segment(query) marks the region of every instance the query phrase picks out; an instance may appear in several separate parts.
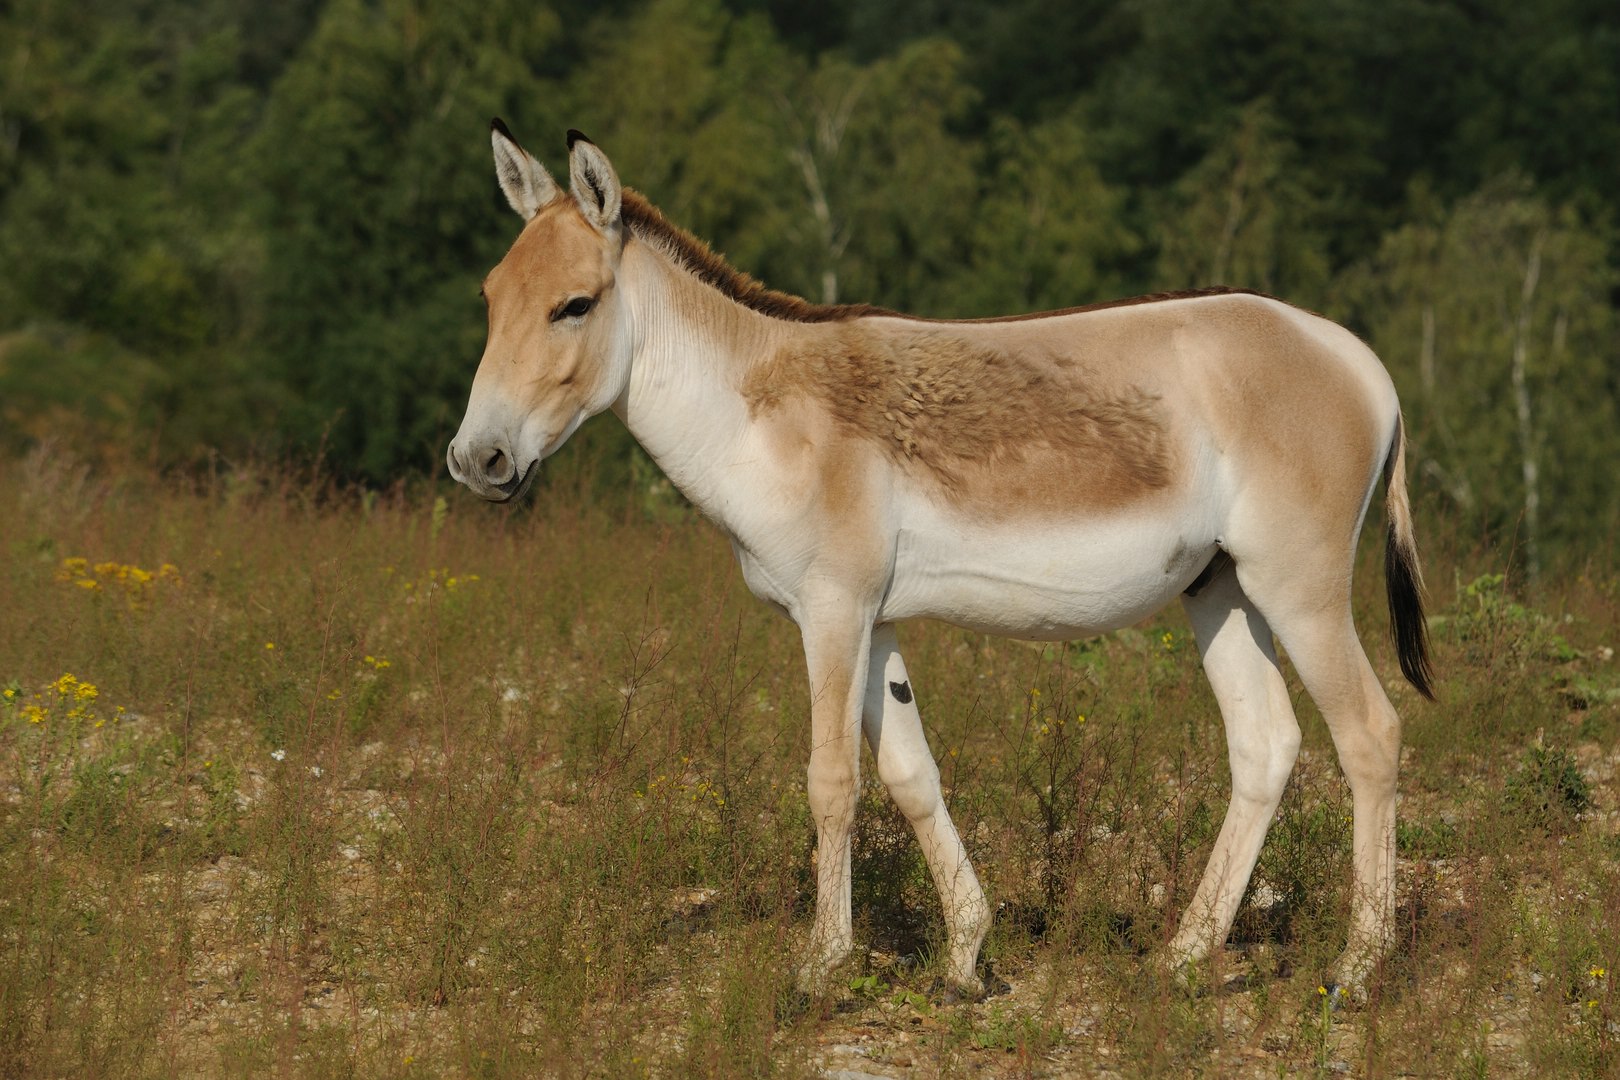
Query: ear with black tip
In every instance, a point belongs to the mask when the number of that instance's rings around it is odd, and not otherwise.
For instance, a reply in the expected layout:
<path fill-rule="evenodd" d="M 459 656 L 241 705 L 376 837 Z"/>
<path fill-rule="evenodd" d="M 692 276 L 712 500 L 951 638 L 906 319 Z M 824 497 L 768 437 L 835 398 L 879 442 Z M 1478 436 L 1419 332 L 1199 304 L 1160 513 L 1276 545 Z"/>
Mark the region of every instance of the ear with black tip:
<path fill-rule="evenodd" d="M 615 171 L 605 154 L 582 133 L 572 129 L 567 133 L 570 152 L 570 175 L 572 192 L 586 218 L 600 231 L 607 232 L 618 228 L 621 205 L 621 187 Z"/>
<path fill-rule="evenodd" d="M 526 220 L 533 218 L 541 209 L 560 194 L 560 189 L 541 164 L 518 144 L 502 120 L 495 118 L 491 125 L 491 138 L 498 181 L 511 207 Z"/>

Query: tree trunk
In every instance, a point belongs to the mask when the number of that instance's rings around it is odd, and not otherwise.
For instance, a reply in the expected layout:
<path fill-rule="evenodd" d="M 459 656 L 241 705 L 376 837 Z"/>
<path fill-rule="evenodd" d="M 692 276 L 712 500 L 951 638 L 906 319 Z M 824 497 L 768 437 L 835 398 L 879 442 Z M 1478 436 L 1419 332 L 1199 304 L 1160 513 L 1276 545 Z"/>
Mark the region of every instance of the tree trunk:
<path fill-rule="evenodd" d="M 1546 230 L 1542 229 L 1534 236 L 1527 261 L 1513 343 L 1511 377 L 1516 411 L 1524 490 L 1524 524 L 1527 579 L 1532 588 L 1537 586 L 1540 575 L 1539 534 L 1539 461 L 1535 437 L 1532 407 L 1527 378 L 1528 346 L 1533 298 L 1539 281 L 1542 248 L 1546 239 Z"/>

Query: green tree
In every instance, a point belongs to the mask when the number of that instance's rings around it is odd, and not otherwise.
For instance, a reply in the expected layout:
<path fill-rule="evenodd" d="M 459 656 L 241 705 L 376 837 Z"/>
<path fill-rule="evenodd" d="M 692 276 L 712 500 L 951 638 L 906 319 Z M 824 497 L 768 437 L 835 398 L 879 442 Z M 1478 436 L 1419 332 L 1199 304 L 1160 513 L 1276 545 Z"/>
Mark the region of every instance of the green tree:
<path fill-rule="evenodd" d="M 956 314 L 959 302 L 952 287 L 968 257 L 973 212 L 978 193 L 976 146 L 954 130 L 972 108 L 976 97 L 964 77 L 964 56 L 955 45 L 942 39 L 923 39 L 904 46 L 896 55 L 862 66 L 829 56 L 797 79 L 783 104 L 791 134 L 790 153 L 799 170 L 799 230 L 789 236 L 789 248 L 813 270 L 808 291 L 819 298 L 871 302 L 923 314 Z"/>
<path fill-rule="evenodd" d="M 1256 288 L 1310 305 L 1319 304 L 1330 272 L 1318 203 L 1300 180 L 1297 153 L 1280 131 L 1268 104 L 1259 100 L 1240 112 L 1234 131 L 1174 185 L 1159 215 L 1160 250 L 1158 280 L 1166 288 L 1185 288 L 1216 284 Z"/>
<path fill-rule="evenodd" d="M 771 262 L 784 185 L 792 178 L 784 152 L 776 104 L 789 58 L 763 18 L 732 18 L 716 0 L 654 0 L 624 20 L 602 20 L 589 33 L 588 59 L 566 88 L 570 117 L 608 152 L 623 182 L 647 195 L 672 221 L 725 248 L 740 265 L 763 274 L 780 267 Z"/>
<path fill-rule="evenodd" d="M 252 99 L 237 81 L 238 36 L 217 3 L 167 13 L 156 6 L 89 5 L 33 0 L 0 8 L 0 248 L 8 253 L 0 268 L 0 393 L 13 439 L 92 427 L 84 442 L 104 448 L 131 441 L 176 453 L 223 436 L 220 403 L 237 394 L 243 365 L 233 363 L 251 321 L 252 246 L 241 233 L 239 204 L 222 195 L 236 188 L 242 171 L 227 143 L 252 123 Z"/>
<path fill-rule="evenodd" d="M 978 316 L 1056 309 L 1114 297 L 1123 289 L 1118 270 L 1140 243 L 1124 224 L 1123 193 L 1104 181 L 1090 156 L 1089 137 L 1078 114 L 1070 113 L 1027 128 L 1011 120 L 1001 120 L 991 130 L 989 142 L 990 169 L 984 193 L 975 203 L 972 258 L 957 288 L 959 314 Z"/>
<path fill-rule="evenodd" d="M 522 130 L 558 130 L 544 103 L 556 98 L 530 76 L 530 66 L 555 39 L 559 23 L 546 7 L 516 1 L 423 4 L 405 0 L 333 0 L 269 98 L 266 120 L 249 152 L 263 185 L 258 207 L 266 251 L 266 320 L 261 353 L 288 393 L 282 424 L 304 446 L 324 445 L 341 471 L 382 480 L 403 465 L 434 469 L 453 427 L 481 346 L 477 284 L 512 233 L 495 225 L 501 212 L 487 163 L 489 117 L 503 114 Z"/>
<path fill-rule="evenodd" d="M 1615 380 L 1616 324 L 1609 294 L 1615 282 L 1610 237 L 1568 208 L 1549 206 L 1522 179 L 1505 176 L 1444 212 L 1432 207 L 1386 237 L 1376 258 L 1346 278 L 1343 289 L 1374 344 L 1395 374 L 1408 412 L 1418 484 L 1440 494 L 1470 527 L 1522 551 L 1525 572 L 1533 581 L 1546 560 L 1589 538 L 1620 515 L 1620 488 L 1611 462 L 1620 447 Z"/>

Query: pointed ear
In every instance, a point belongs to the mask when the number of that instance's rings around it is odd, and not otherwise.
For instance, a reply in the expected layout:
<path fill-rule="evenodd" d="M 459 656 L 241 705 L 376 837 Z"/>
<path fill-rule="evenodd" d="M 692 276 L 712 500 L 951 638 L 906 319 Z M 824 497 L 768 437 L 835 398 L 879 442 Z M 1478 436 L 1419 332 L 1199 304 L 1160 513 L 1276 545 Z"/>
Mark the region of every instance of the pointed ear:
<path fill-rule="evenodd" d="M 560 189 L 541 164 L 517 143 L 506 126 L 498 117 L 492 121 L 491 137 L 497 175 L 500 186 L 512 208 L 526 220 L 533 218 L 541 209 L 560 194 Z"/>
<path fill-rule="evenodd" d="M 583 134 L 576 130 L 570 130 L 567 135 L 570 152 L 570 175 L 572 192 L 586 218 L 601 231 L 606 232 L 618 227 L 621 205 L 621 187 L 615 171 L 605 154 Z"/>

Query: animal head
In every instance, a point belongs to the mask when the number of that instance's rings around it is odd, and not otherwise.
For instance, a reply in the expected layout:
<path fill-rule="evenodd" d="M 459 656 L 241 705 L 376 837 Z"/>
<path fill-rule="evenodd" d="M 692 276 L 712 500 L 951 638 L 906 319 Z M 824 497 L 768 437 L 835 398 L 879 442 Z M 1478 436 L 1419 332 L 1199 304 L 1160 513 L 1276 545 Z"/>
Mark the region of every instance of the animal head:
<path fill-rule="evenodd" d="M 565 193 L 536 159 L 524 150 L 498 118 L 491 133 L 497 177 L 509 204 L 526 222 L 515 244 L 485 279 L 483 290 L 488 316 L 488 335 L 462 423 L 445 456 L 452 476 L 485 498 L 500 502 L 519 496 L 533 478 L 539 461 L 557 449 L 585 419 L 609 407 L 625 392 L 630 366 L 628 316 L 617 280 L 624 240 L 620 183 L 607 156 L 578 131 L 568 132 L 570 189 Z"/>

